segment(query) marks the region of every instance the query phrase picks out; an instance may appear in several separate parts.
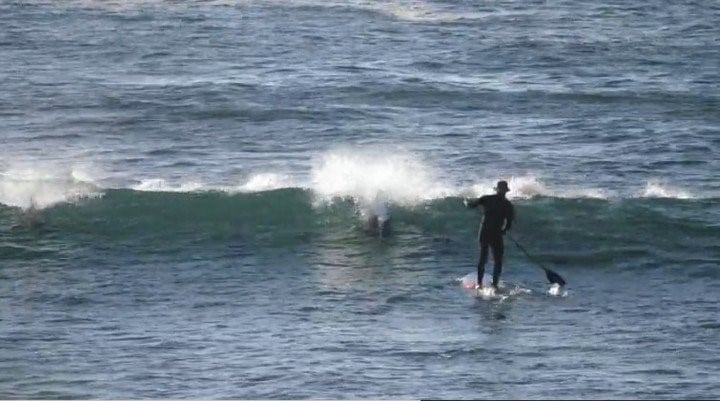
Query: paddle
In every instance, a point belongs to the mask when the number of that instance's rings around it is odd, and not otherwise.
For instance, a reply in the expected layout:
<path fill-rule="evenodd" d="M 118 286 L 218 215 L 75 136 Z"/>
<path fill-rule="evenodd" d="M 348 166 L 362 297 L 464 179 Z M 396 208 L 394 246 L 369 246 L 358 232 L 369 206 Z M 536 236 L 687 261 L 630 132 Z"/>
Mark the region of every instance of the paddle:
<path fill-rule="evenodd" d="M 567 283 L 560 275 L 553 271 L 545 267 L 534 259 L 511 235 L 507 234 L 507 235 L 518 248 L 525 254 L 527 258 L 545 271 L 546 276 L 550 283 L 559 284 L 557 285 L 563 286 Z"/>

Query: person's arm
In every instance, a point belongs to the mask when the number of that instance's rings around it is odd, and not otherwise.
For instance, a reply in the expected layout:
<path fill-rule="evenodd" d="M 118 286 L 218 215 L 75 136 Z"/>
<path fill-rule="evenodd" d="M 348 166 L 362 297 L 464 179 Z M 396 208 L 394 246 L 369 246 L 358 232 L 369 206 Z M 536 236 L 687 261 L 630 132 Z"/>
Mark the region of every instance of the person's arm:
<path fill-rule="evenodd" d="M 474 208 L 478 206 L 479 205 L 483 204 L 485 196 L 482 197 L 470 200 L 466 199 L 464 201 L 465 206 L 469 208 Z"/>
<path fill-rule="evenodd" d="M 503 234 L 508 231 L 509 231 L 512 225 L 513 221 L 515 217 L 514 207 L 513 207 L 512 203 L 508 202 L 508 207 L 507 214 L 505 218 L 505 226 L 503 230 Z"/>

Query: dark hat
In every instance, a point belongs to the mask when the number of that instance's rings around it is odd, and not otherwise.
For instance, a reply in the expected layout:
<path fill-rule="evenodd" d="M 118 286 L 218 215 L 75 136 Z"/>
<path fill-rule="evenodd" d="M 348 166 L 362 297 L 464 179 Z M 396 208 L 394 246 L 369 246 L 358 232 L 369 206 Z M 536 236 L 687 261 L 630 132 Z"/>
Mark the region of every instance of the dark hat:
<path fill-rule="evenodd" d="M 507 192 L 511 191 L 510 190 L 506 181 L 502 180 L 497 182 L 496 187 L 495 189 L 499 191 Z"/>

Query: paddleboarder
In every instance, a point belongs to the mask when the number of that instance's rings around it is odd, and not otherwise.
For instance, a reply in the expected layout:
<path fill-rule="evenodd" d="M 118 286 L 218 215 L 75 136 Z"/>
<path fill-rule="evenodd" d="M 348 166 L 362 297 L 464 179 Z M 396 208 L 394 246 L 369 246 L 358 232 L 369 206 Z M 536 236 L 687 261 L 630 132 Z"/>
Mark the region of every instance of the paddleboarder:
<path fill-rule="evenodd" d="M 477 279 L 476 288 L 482 288 L 482 279 L 484 275 L 485 265 L 488 259 L 489 250 L 492 250 L 494 263 L 492 285 L 496 291 L 502 271 L 502 263 L 504 251 L 504 246 L 503 235 L 511 228 L 514 217 L 514 208 L 512 204 L 506 197 L 506 193 L 510 191 L 507 182 L 502 180 L 497 182 L 495 189 L 496 194 L 492 195 L 486 195 L 476 199 L 470 200 L 465 199 L 465 205 L 470 208 L 474 208 L 482 204 L 484 210 L 484 214 L 479 233 L 480 255 L 477 267 Z"/>

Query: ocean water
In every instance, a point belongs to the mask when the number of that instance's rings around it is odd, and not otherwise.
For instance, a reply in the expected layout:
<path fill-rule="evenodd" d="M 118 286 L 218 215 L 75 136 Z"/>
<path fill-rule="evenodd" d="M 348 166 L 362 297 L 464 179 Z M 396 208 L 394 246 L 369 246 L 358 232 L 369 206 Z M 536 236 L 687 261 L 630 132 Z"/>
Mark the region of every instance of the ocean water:
<path fill-rule="evenodd" d="M 0 398 L 153 398 L 356 399 L 360 398 L 717 399 L 720 395 L 720 8 L 715 1 L 668 2 L 514 1 L 322 1 L 0 0 Z M 507 179 L 518 216 L 511 233 L 532 258 L 507 240 L 502 298 L 480 299 L 461 285 L 476 270 L 479 212 L 463 208 L 462 199 L 490 193 L 496 180 Z M 559 293 L 552 293 L 539 264 L 559 273 L 569 282 Z M 373 215 L 385 222 L 380 229 L 369 224 Z"/>

